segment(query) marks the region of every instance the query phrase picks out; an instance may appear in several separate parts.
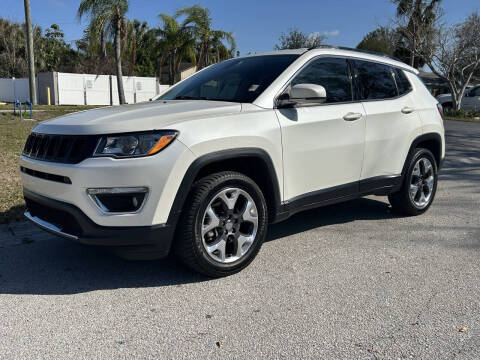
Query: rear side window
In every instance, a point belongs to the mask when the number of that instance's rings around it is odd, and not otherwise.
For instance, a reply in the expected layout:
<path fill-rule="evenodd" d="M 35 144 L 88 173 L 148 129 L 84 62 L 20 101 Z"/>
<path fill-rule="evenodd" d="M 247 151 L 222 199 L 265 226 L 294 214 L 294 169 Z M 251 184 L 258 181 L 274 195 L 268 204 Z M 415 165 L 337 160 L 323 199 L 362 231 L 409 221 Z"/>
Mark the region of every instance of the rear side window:
<path fill-rule="evenodd" d="M 355 60 L 354 62 L 355 68 L 355 76 L 358 89 L 358 94 L 361 100 L 371 100 L 392 98 L 397 96 L 397 88 L 394 80 L 392 71 L 390 66 L 371 62 Z"/>
<path fill-rule="evenodd" d="M 399 94 L 400 96 L 405 94 L 409 92 L 412 88 L 412 87 L 410 83 L 403 70 L 396 68 L 394 70 L 395 78 L 398 89 Z"/>
<path fill-rule="evenodd" d="M 469 95 L 472 97 L 476 97 L 480 96 L 480 86 L 475 88 L 474 88 L 470 91 Z"/>
<path fill-rule="evenodd" d="M 343 58 L 319 58 L 310 63 L 292 80 L 291 84 L 292 86 L 307 83 L 321 85 L 326 89 L 327 97 L 326 103 L 331 103 L 353 101 L 350 75 L 348 67 L 347 60 Z"/>

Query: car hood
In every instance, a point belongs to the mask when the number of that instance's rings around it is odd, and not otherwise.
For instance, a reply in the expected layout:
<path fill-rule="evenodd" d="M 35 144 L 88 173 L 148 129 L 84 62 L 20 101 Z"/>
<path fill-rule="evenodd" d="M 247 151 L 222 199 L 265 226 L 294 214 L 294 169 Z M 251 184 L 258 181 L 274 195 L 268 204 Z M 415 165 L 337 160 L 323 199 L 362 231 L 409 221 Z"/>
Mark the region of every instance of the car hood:
<path fill-rule="evenodd" d="M 165 129 L 174 129 L 176 124 L 182 122 L 237 113 L 241 111 L 241 104 L 237 103 L 227 102 L 196 100 L 172 100 L 170 101 L 157 101 L 132 105 L 106 107 L 73 113 L 38 124 L 34 129 L 35 132 L 52 134 L 77 135 L 102 134 Z"/>

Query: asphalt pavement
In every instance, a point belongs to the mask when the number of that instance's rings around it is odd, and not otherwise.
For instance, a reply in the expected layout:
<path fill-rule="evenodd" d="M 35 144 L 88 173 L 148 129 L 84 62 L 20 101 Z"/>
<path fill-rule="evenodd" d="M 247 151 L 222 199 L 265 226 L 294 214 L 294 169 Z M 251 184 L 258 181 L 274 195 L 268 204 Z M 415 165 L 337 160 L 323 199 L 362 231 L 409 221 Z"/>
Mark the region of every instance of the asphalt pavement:
<path fill-rule="evenodd" d="M 100 249 L 80 245 L 43 233 L 26 222 L 0 227 L 0 359 L 69 358 L 232 359 L 299 358 L 322 359 L 480 359 L 480 124 L 447 121 L 447 155 L 434 204 L 424 216 L 402 217 L 391 212 L 386 198 L 374 196 L 298 214 L 285 222 L 272 226 L 267 240 L 255 261 L 241 273 L 227 278 L 212 280 L 190 272 L 172 260 L 141 262 L 124 261 Z"/>

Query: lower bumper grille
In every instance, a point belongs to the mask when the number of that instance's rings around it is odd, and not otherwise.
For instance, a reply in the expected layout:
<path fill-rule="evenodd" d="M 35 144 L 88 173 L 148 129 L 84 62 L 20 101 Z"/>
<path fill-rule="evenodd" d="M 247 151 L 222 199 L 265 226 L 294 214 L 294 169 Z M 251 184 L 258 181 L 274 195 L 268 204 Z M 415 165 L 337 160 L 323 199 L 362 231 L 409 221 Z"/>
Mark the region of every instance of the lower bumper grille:
<path fill-rule="evenodd" d="M 27 208 L 30 214 L 38 218 L 56 226 L 58 228 L 63 232 L 69 234 L 74 235 L 78 237 L 82 235 L 82 229 L 77 221 L 74 216 L 67 212 L 49 207 L 39 203 L 29 198 L 25 198 Z"/>

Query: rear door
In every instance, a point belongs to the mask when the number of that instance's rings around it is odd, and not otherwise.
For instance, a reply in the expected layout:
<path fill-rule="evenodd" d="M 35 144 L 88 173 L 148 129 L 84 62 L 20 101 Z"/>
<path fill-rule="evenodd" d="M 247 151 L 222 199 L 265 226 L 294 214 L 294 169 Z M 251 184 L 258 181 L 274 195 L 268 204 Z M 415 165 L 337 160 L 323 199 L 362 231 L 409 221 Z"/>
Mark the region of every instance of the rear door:
<path fill-rule="evenodd" d="M 400 175 L 412 140 L 416 132 L 421 135 L 421 122 L 415 108 L 412 87 L 402 70 L 393 68 L 388 65 L 374 62 L 359 60 L 352 60 L 355 70 L 355 82 L 358 93 L 366 112 L 366 125 L 365 154 L 360 183 L 361 191 L 383 186 L 385 180 Z"/>

